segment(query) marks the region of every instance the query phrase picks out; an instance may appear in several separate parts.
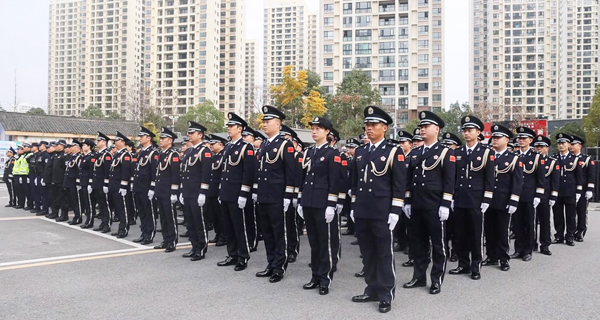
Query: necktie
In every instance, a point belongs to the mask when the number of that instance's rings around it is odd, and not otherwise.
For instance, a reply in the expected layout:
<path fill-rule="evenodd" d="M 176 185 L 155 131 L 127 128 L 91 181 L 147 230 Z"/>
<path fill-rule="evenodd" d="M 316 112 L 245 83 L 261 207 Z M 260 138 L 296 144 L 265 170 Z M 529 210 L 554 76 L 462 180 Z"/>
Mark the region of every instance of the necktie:
<path fill-rule="evenodd" d="M 374 144 L 371 144 L 369 151 L 369 153 L 372 153 L 376 148 Z"/>
<path fill-rule="evenodd" d="M 500 157 L 501 154 L 496 152 L 495 157 L 496 158 Z"/>
<path fill-rule="evenodd" d="M 467 149 L 467 155 L 470 155 L 472 151 L 471 149 Z"/>
<path fill-rule="evenodd" d="M 562 155 L 562 160 L 564 161 L 566 156 L 564 155 Z"/>
<path fill-rule="evenodd" d="M 430 148 L 429 147 L 425 147 L 423 151 L 423 155 L 424 154 L 428 152 Z"/>

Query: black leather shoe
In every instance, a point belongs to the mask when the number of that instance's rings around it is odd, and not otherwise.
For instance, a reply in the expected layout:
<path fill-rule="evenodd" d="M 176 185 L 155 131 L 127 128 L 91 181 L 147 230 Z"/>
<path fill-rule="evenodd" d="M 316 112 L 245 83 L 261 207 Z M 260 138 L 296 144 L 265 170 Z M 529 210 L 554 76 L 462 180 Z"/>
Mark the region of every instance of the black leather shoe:
<path fill-rule="evenodd" d="M 193 256 L 194 254 L 195 256 L 195 252 L 196 251 L 192 250 L 188 252 L 183 254 L 182 257 L 185 258 L 189 258 Z"/>
<path fill-rule="evenodd" d="M 257 250 L 257 246 L 253 247 L 250 249 L 250 252 L 256 252 Z"/>
<path fill-rule="evenodd" d="M 166 253 L 174 252 L 176 249 L 175 245 L 171 244 L 168 244 L 165 250 L 165 254 Z"/>
<path fill-rule="evenodd" d="M 520 253 L 516 252 L 514 253 L 510 256 L 512 260 L 513 259 L 522 258 L 524 257 L 523 253 Z"/>
<path fill-rule="evenodd" d="M 355 277 L 364 277 L 365 275 L 365 274 L 364 270 L 362 270 L 360 271 L 356 273 L 355 272 Z"/>
<path fill-rule="evenodd" d="M 61 216 L 57 218 L 54 220 L 57 222 L 63 222 L 68 221 L 68 216 Z"/>
<path fill-rule="evenodd" d="M 498 261 L 499 260 L 492 260 L 488 258 L 487 258 L 482 262 L 482 266 L 497 266 L 499 264 Z"/>
<path fill-rule="evenodd" d="M 327 295 L 329 292 L 329 288 L 327 287 L 319 287 L 319 294 L 322 295 Z"/>
<path fill-rule="evenodd" d="M 379 312 L 382 313 L 386 313 L 390 311 L 391 311 L 391 302 L 389 301 L 380 301 L 379 304 Z"/>
<path fill-rule="evenodd" d="M 533 251 L 536 252 L 538 251 L 538 246 L 536 243 L 533 248 Z"/>
<path fill-rule="evenodd" d="M 48 213 L 46 213 L 42 211 L 38 211 L 36 214 L 36 216 L 44 216 Z"/>
<path fill-rule="evenodd" d="M 236 265 L 236 261 L 234 261 L 234 259 L 230 257 L 226 257 L 226 259 L 217 263 L 217 266 L 222 266 L 220 267 L 227 266 Z"/>
<path fill-rule="evenodd" d="M 577 242 L 583 242 L 584 241 L 583 237 L 579 236 L 580 237 L 576 237 L 574 240 Z"/>
<path fill-rule="evenodd" d="M 575 246 L 574 241 L 572 240 L 566 240 L 566 245 L 571 246 Z"/>
<path fill-rule="evenodd" d="M 67 223 L 70 225 L 78 225 L 82 223 L 82 219 L 80 218 L 75 218 Z"/>
<path fill-rule="evenodd" d="M 135 243 L 140 243 L 144 241 L 146 239 L 142 236 L 140 236 L 140 237 L 133 240 L 131 240 Z"/>
<path fill-rule="evenodd" d="M 39 211 L 40 210 L 33 208 L 35 209 L 30 210 L 31 213 L 38 213 Z"/>
<path fill-rule="evenodd" d="M 288 263 L 294 263 L 296 260 L 296 255 L 294 254 L 290 254 L 288 257 Z"/>
<path fill-rule="evenodd" d="M 214 245 L 217 247 L 219 247 L 227 245 L 228 244 L 224 241 L 220 241 L 222 242 L 218 242 Z"/>
<path fill-rule="evenodd" d="M 410 267 L 414 266 L 414 260 L 410 259 L 409 260 L 403 263 L 402 264 L 403 267 Z"/>
<path fill-rule="evenodd" d="M 136 223 L 137 225 L 136 220 L 130 220 L 128 223 L 129 226 L 136 225 Z"/>
<path fill-rule="evenodd" d="M 16 206 L 15 209 L 22 209 L 25 207 L 21 206 Z"/>
<path fill-rule="evenodd" d="M 564 239 L 560 239 L 558 238 L 554 240 L 551 242 L 555 244 L 560 244 L 564 243 Z"/>
<path fill-rule="evenodd" d="M 13 205 L 12 204 L 9 204 L 5 205 L 5 207 L 13 207 Z"/>
<path fill-rule="evenodd" d="M 191 258 L 190 260 L 193 261 L 197 261 L 201 260 L 205 258 L 205 256 L 201 254 L 194 254 Z"/>
<path fill-rule="evenodd" d="M 24 208 L 22 209 L 28 211 L 34 210 L 33 209 L 33 207 L 28 206 Z"/>
<path fill-rule="evenodd" d="M 510 266 L 508 262 L 509 261 L 501 261 L 500 264 L 500 268 L 502 271 L 506 271 L 510 270 Z"/>
<path fill-rule="evenodd" d="M 341 234 L 343 235 L 352 235 L 355 233 L 353 232 L 348 229 Z"/>
<path fill-rule="evenodd" d="M 280 282 L 283 278 L 284 277 L 283 274 L 279 273 L 273 273 L 269 279 L 270 284 L 271 283 L 275 283 Z"/>
<path fill-rule="evenodd" d="M 412 279 L 412 280 L 406 283 L 404 283 L 403 288 L 409 289 L 414 288 L 420 287 L 424 287 L 426 286 L 426 282 L 425 281 L 421 281 L 417 279 Z"/>
<path fill-rule="evenodd" d="M 363 294 L 361 295 L 353 296 L 352 299 L 353 302 L 367 302 L 378 301 L 378 299 L 367 294 Z"/>
<path fill-rule="evenodd" d="M 128 232 L 126 231 L 122 232 L 119 232 L 117 236 L 117 238 L 122 239 L 122 238 L 126 238 L 128 236 Z"/>
<path fill-rule="evenodd" d="M 450 262 L 457 262 L 458 260 L 458 258 L 456 254 L 452 254 L 450 260 Z"/>
<path fill-rule="evenodd" d="M 79 227 L 82 229 L 89 229 L 93 228 L 93 225 L 88 223 L 86 224 L 84 224 Z"/>
<path fill-rule="evenodd" d="M 480 280 L 481 278 L 480 272 L 472 272 L 471 275 L 471 279 L 476 280 Z"/>
<path fill-rule="evenodd" d="M 450 270 L 449 273 L 450 274 L 456 275 L 461 274 L 466 274 L 470 273 L 470 270 L 466 268 L 460 267 L 460 266 L 458 267 Z"/>
<path fill-rule="evenodd" d="M 149 239 L 146 239 L 142 241 L 141 244 L 143 245 L 147 245 L 153 243 L 153 240 Z"/>
<path fill-rule="evenodd" d="M 101 233 L 109 233 L 111 232 L 111 228 L 108 226 L 104 226 L 102 230 L 101 229 Z"/>
<path fill-rule="evenodd" d="M 355 240 L 351 242 L 351 245 L 358 245 L 358 240 Z"/>
<path fill-rule="evenodd" d="M 154 249 L 165 249 L 167 248 L 167 244 L 165 242 L 161 242 L 159 245 L 155 246 L 154 245 Z"/>
<path fill-rule="evenodd" d="M 116 232 L 111 233 L 111 236 L 115 236 L 115 237 L 120 233 L 118 231 Z"/>
<path fill-rule="evenodd" d="M 93 231 L 102 231 L 104 229 L 104 225 L 100 224 L 102 225 L 97 226 L 99 227 L 93 229 Z"/>
<path fill-rule="evenodd" d="M 57 218 L 59 216 L 55 213 L 51 213 L 51 214 L 46 217 L 46 218 L 51 219 L 52 219 L 52 220 Z"/>
<path fill-rule="evenodd" d="M 319 287 L 320 286 L 316 283 L 311 281 L 311 282 L 308 283 L 303 285 L 303 289 L 308 290 L 314 289 Z"/>
<path fill-rule="evenodd" d="M 187 238 L 189 237 L 189 232 L 187 231 L 185 232 L 181 234 L 180 233 L 180 237 Z"/>
<path fill-rule="evenodd" d="M 439 294 L 441 291 L 441 285 L 438 283 L 433 283 L 430 288 L 430 294 Z"/>
<path fill-rule="evenodd" d="M 525 254 L 522 259 L 524 260 L 522 261 L 530 261 L 532 259 L 532 255 L 530 254 Z"/>
<path fill-rule="evenodd" d="M 234 270 L 235 271 L 241 271 L 246 269 L 247 267 L 247 263 L 243 262 L 239 262 L 235 265 Z"/>
<path fill-rule="evenodd" d="M 217 239 L 215 238 L 210 240 L 209 241 L 208 243 L 210 244 L 215 243 L 217 243 Z"/>
<path fill-rule="evenodd" d="M 256 273 L 256 277 L 269 277 L 273 275 L 273 270 L 268 268 L 265 269 L 265 270 Z"/>
<path fill-rule="evenodd" d="M 548 256 L 552 255 L 552 253 L 547 247 L 544 247 L 540 248 L 540 253 L 545 254 L 543 255 L 548 255 Z"/>

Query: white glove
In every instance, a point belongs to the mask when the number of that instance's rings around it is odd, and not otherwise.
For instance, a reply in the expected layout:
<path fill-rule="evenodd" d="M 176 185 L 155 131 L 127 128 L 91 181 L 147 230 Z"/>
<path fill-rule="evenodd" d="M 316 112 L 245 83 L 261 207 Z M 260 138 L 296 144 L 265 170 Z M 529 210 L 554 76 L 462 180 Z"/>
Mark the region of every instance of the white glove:
<path fill-rule="evenodd" d="M 34 186 L 37 186 L 37 179 L 34 179 Z"/>
<path fill-rule="evenodd" d="M 549 204 L 552 208 L 555 204 L 555 200 L 549 200 Z"/>
<path fill-rule="evenodd" d="M 109 190 L 108 191 L 108 187 L 103 187 L 103 191 L 106 195 L 107 194 Z"/>
<path fill-rule="evenodd" d="M 292 204 L 294 208 L 297 208 L 298 204 L 298 200 L 297 198 L 293 198 L 292 200 Z"/>
<path fill-rule="evenodd" d="M 22 177 L 19 177 L 19 184 L 22 184 L 23 182 Z"/>
<path fill-rule="evenodd" d="M 77 185 L 76 187 L 79 192 L 82 188 L 80 185 Z"/>
<path fill-rule="evenodd" d="M 343 208 L 343 204 L 336 204 L 336 213 L 340 214 L 342 212 Z"/>
<path fill-rule="evenodd" d="M 91 194 L 93 190 L 91 185 L 89 185 L 88 184 L 87 189 L 88 194 Z"/>
<path fill-rule="evenodd" d="M 355 221 L 354 214 L 354 210 L 351 210 L 350 214 L 350 218 L 351 218 L 354 223 Z"/>
<path fill-rule="evenodd" d="M 183 206 L 184 203 L 183 194 L 180 194 L 179 199 L 180 202 Z"/>
<path fill-rule="evenodd" d="M 171 195 L 170 198 L 170 202 L 173 204 L 177 202 L 178 197 L 175 195 Z"/>
<path fill-rule="evenodd" d="M 41 186 L 46 186 L 44 179 L 42 178 L 40 181 Z"/>
<path fill-rule="evenodd" d="M 325 219 L 326 223 L 331 223 L 329 222 L 333 221 L 335 214 L 335 209 L 332 207 L 327 207 L 325 213 Z"/>
<path fill-rule="evenodd" d="M 593 197 L 593 195 L 592 191 L 586 191 L 585 197 L 588 201 L 589 200 Z"/>
<path fill-rule="evenodd" d="M 411 217 L 411 204 L 405 204 L 403 208 L 404 213 L 405 211 L 405 215 L 409 220 Z"/>
<path fill-rule="evenodd" d="M 133 191 L 134 186 L 132 182 L 130 185 L 130 191 L 133 192 Z"/>
<path fill-rule="evenodd" d="M 447 220 L 449 216 L 450 213 L 449 208 L 445 207 L 441 206 L 443 207 L 440 207 L 438 212 L 440 219 L 442 222 Z"/>
<path fill-rule="evenodd" d="M 30 182 L 30 179 L 28 178 L 26 178 L 27 184 L 31 183 Z"/>
<path fill-rule="evenodd" d="M 219 204 L 221 204 L 221 200 L 219 196 L 218 199 Z"/>
<path fill-rule="evenodd" d="M 288 200 L 287 198 L 283 200 L 284 212 L 288 212 L 287 211 L 289 207 L 291 202 L 289 198 Z"/>
<path fill-rule="evenodd" d="M 454 200 L 452 200 L 450 208 L 453 210 L 454 210 Z"/>
<path fill-rule="evenodd" d="M 581 194 L 576 194 L 576 202 L 577 204 L 580 198 L 581 198 Z"/>
<path fill-rule="evenodd" d="M 540 203 L 541 200 L 539 199 L 541 198 L 535 197 L 533 201 L 533 204 L 534 208 L 538 208 L 537 207 Z"/>
<path fill-rule="evenodd" d="M 301 205 L 300 204 L 297 208 L 298 215 L 304 220 L 303 209 Z"/>
<path fill-rule="evenodd" d="M 198 205 L 201 207 L 203 207 L 206 201 L 206 196 L 203 194 L 199 194 L 198 201 Z"/>
<path fill-rule="evenodd" d="M 508 209 L 508 213 L 512 215 L 515 211 L 516 213 L 517 207 L 509 205 L 507 208 Z"/>
<path fill-rule="evenodd" d="M 241 209 L 245 208 L 247 202 L 247 198 L 245 197 L 240 197 L 242 196 L 238 197 L 238 207 Z"/>
<path fill-rule="evenodd" d="M 399 216 L 398 214 L 390 213 L 388 218 L 389 230 L 392 231 L 393 231 L 396 225 L 399 220 Z"/>
<path fill-rule="evenodd" d="M 155 192 L 153 191 L 155 190 L 149 190 L 148 192 L 148 196 L 149 200 L 153 200 Z"/>
<path fill-rule="evenodd" d="M 483 215 L 486 212 L 490 205 L 487 203 L 482 203 L 481 206 L 481 211 Z"/>
<path fill-rule="evenodd" d="M 128 191 L 124 188 L 120 188 L 119 191 L 119 192 L 123 197 L 126 196 L 127 192 Z"/>
<path fill-rule="evenodd" d="M 254 193 L 252 195 L 252 200 L 255 202 L 257 202 L 257 195 L 258 194 Z"/>
<path fill-rule="evenodd" d="M 350 197 L 352 194 L 351 189 L 348 189 L 347 195 L 348 194 Z"/>

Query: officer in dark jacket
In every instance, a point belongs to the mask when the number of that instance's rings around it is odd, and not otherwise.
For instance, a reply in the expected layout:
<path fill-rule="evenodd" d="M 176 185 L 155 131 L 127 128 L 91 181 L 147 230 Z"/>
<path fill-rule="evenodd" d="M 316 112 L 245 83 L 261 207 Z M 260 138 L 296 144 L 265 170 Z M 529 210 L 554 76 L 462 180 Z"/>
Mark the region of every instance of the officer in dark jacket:
<path fill-rule="evenodd" d="M 550 139 L 544 136 L 539 135 L 535 138 L 534 146 L 537 152 L 541 154 L 541 159 L 543 163 L 545 171 L 544 182 L 544 194 L 541 199 L 540 203 L 536 209 L 536 214 L 537 220 L 535 225 L 537 231 L 537 225 L 539 222 L 539 232 L 535 233 L 539 235 L 540 249 L 540 253 L 547 255 L 551 255 L 549 248 L 551 241 L 550 208 L 555 204 L 558 194 L 560 179 L 560 168 L 557 159 L 548 156 L 548 151 L 551 144 Z M 537 238 L 534 241 L 534 252 L 537 247 Z"/>
<path fill-rule="evenodd" d="M 286 213 L 286 223 L 288 262 L 291 263 L 295 262 L 299 253 L 300 245 L 296 216 L 297 198 L 298 190 L 294 187 L 294 197 L 292 200 L 292 204 Z M 294 152 L 295 180 L 296 180 L 295 185 L 298 185 L 298 182 L 302 174 L 302 168 L 301 164 L 298 160 L 301 155 L 296 150 L 293 140 L 297 135 L 294 130 L 285 125 L 281 125 L 280 135 L 287 140 L 294 148 Z"/>
<path fill-rule="evenodd" d="M 109 137 L 99 131 L 96 141 L 98 151 L 93 159 L 94 165 L 92 184 L 88 186 L 88 193 L 95 193 L 99 208 L 100 213 L 101 223 L 98 227 L 93 229 L 95 231 L 99 231 L 103 233 L 109 233 L 111 230 L 111 222 L 112 218 L 109 210 L 108 199 L 108 190 L 110 169 L 112 160 L 112 156 L 107 146 L 109 140 Z"/>
<path fill-rule="evenodd" d="M 112 197 L 115 209 L 115 213 L 119 220 L 119 224 L 118 231 L 112 234 L 118 238 L 125 238 L 128 234 L 129 228 L 127 207 L 125 202 L 125 198 L 130 189 L 129 185 L 131 172 L 130 168 L 132 161 L 132 155 L 127 151 L 126 144 L 129 140 L 125 135 L 117 131 L 116 136 L 114 140 L 117 150 L 113 157 L 111 164 L 109 176 L 109 196 Z"/>
<path fill-rule="evenodd" d="M 592 199 L 595 186 L 596 174 L 596 170 L 595 163 L 589 155 L 585 155 L 581 153 L 585 141 L 583 138 L 572 135 L 573 141 L 572 139 L 571 151 L 575 156 L 579 157 L 578 163 L 581 170 L 582 187 L 585 191 L 584 196 L 581 197 L 577 203 L 577 230 L 575 234 L 575 241 L 582 242 L 587 230 L 587 217 L 589 201 Z"/>
<path fill-rule="evenodd" d="M 48 214 L 47 210 L 48 206 L 48 191 L 46 183 L 43 178 L 43 175 L 45 170 L 45 166 L 50 156 L 47 151 L 48 141 L 40 141 L 39 146 L 39 151 L 36 156 L 34 165 L 35 169 L 35 182 L 34 180 L 36 198 L 34 200 L 34 207 L 37 216 L 42 216 Z"/>
<path fill-rule="evenodd" d="M 62 139 L 57 141 L 56 150 L 54 153 L 52 163 L 52 185 L 49 198 L 52 200 L 52 211 L 49 217 L 50 219 L 54 219 L 58 222 L 68 221 L 68 215 L 69 203 L 67 190 L 63 186 L 66 168 L 66 157 L 64 149 L 67 145 L 66 141 Z M 57 215 L 60 207 L 60 216 Z"/>
<path fill-rule="evenodd" d="M 31 144 L 31 151 L 28 155 L 28 164 L 29 168 L 28 181 L 29 186 L 28 187 L 29 192 L 27 198 L 27 206 L 24 210 L 28 210 L 33 213 L 37 213 L 38 211 L 35 206 L 37 202 L 39 195 L 37 188 L 36 172 L 36 168 L 35 166 L 39 152 L 39 144 L 35 142 Z"/>
<path fill-rule="evenodd" d="M 557 157 L 561 171 L 558 196 L 555 205 L 553 206 L 554 220 L 554 224 L 556 232 L 554 243 L 564 243 L 566 239 L 566 244 L 570 246 L 574 246 L 574 240 L 577 229 L 576 220 L 576 206 L 583 194 L 582 172 L 578 157 L 568 151 L 573 140 L 570 135 L 563 133 L 558 133 L 556 137 L 559 153 Z M 565 228 L 565 220 L 566 222 L 566 231 Z"/>
<path fill-rule="evenodd" d="M 56 142 L 49 142 L 47 150 L 48 154 L 47 159 L 45 163 L 43 174 L 40 183 L 45 190 L 45 198 L 43 198 L 42 208 L 46 218 L 51 218 L 50 209 L 53 204 L 53 199 L 50 199 L 50 195 L 52 190 L 52 178 L 53 164 L 54 154 L 56 150 Z"/>
<path fill-rule="evenodd" d="M 494 169 L 494 156 L 490 149 L 481 146 L 478 137 L 484 128 L 483 121 L 469 114 L 461 119 L 462 132 L 466 144 L 455 150 L 456 162 L 456 177 L 453 207 L 456 224 L 455 230 L 457 241 L 457 253 L 459 260 L 458 267 L 449 271 L 450 274 L 470 274 L 473 280 L 481 279 L 480 270 L 482 259 L 482 247 L 483 217 L 490 205 L 493 196 L 495 180 Z"/>
<path fill-rule="evenodd" d="M 338 201 L 336 205 L 334 220 L 330 223 L 332 244 L 333 256 L 333 271 L 337 271 L 337 264 L 341 256 L 341 213 L 343 209 L 343 202 L 345 199 L 347 191 L 350 187 L 350 177 L 345 174 L 348 171 L 347 166 L 348 160 L 345 154 L 340 153 L 340 160 L 339 173 L 340 181 L 338 184 Z M 337 142 L 339 142 L 341 138 L 338 131 L 334 128 L 332 128 L 328 136 L 328 140 L 331 147 L 339 151 L 336 146 Z"/>
<path fill-rule="evenodd" d="M 179 155 L 172 147 L 173 142 L 178 136 L 167 128 L 162 126 L 160 137 L 160 148 L 157 169 L 153 177 L 148 195 L 149 199 L 156 197 L 158 211 L 161 219 L 161 228 L 163 236 L 163 241 L 153 249 L 164 249 L 167 253 L 175 251 L 178 240 L 178 233 L 176 213 L 173 206 L 177 202 L 180 191 L 180 159 Z"/>
<path fill-rule="evenodd" d="M 420 115 L 420 134 L 423 139 L 423 146 L 413 150 L 408 160 L 409 164 L 407 174 L 407 180 L 413 182 L 408 184 L 406 199 L 405 213 L 411 220 L 411 229 L 412 227 L 410 249 L 414 257 L 414 273 L 411 281 L 404 284 L 404 288 L 412 288 L 426 286 L 426 273 L 429 263 L 429 250 L 431 242 L 431 253 L 433 264 L 431 272 L 431 281 L 430 294 L 438 294 L 441 290 L 445 271 L 447 255 L 445 247 L 445 222 L 449 216 L 455 185 L 455 160 L 454 151 L 438 142 L 439 132 L 445 125 L 442 119 L 434 113 L 424 110 Z"/>
<path fill-rule="evenodd" d="M 152 203 L 148 196 L 152 177 L 156 170 L 159 156 L 157 151 L 153 148 L 152 144 L 155 134 L 150 130 L 142 126 L 138 135 L 142 147 L 137 158 L 138 159 L 134 166 L 132 189 L 136 206 L 140 220 L 140 228 L 141 234 L 139 238 L 133 240 L 133 242 L 140 243 L 146 245 L 152 243 L 156 230 L 155 221 L 153 216 Z"/>
<path fill-rule="evenodd" d="M 90 194 L 88 192 L 88 186 L 90 186 L 93 180 L 92 176 L 94 167 L 94 154 L 92 151 L 95 145 L 94 141 L 90 139 L 85 139 L 81 144 L 82 151 L 79 163 L 78 174 L 79 172 L 78 183 L 79 195 L 81 206 L 81 213 L 87 217 L 84 223 L 81 227 L 83 229 L 88 229 L 93 228 L 94 222 L 94 218 L 92 214 Z"/>
<path fill-rule="evenodd" d="M 359 145 L 359 141 L 353 138 L 346 140 L 346 151 L 345 155 L 347 156 L 345 167 L 342 161 L 342 167 L 347 170 L 342 173 L 346 175 L 347 183 L 347 188 L 345 189 L 340 188 L 340 194 L 344 191 L 343 207 L 341 215 L 346 217 L 347 221 L 347 230 L 342 233 L 342 235 L 355 235 L 354 223 L 350 217 L 351 207 L 351 196 L 347 195 L 348 190 L 350 189 L 351 181 L 351 171 L 352 163 L 354 160 L 354 156 L 356 149 Z"/>
<path fill-rule="evenodd" d="M 258 243 L 259 228 L 260 228 L 255 209 L 254 201 L 247 201 L 246 206 L 244 210 L 246 217 L 246 227 L 250 249 L 250 253 L 251 252 L 257 251 Z M 254 158 L 256 158 L 258 152 L 254 145 L 256 140 L 254 136 L 259 136 L 251 127 L 245 126 L 242 132 L 242 138 L 247 142 L 251 144 L 254 149 Z M 256 164 L 255 169 L 256 171 Z"/>
<path fill-rule="evenodd" d="M 482 264 L 484 266 L 498 265 L 498 260 L 500 260 L 500 269 L 507 272 L 510 268 L 509 263 L 510 258 L 509 253 L 509 229 L 511 216 L 517 209 L 523 184 L 523 168 L 518 156 L 507 149 L 508 143 L 512 139 L 513 135 L 512 130 L 500 125 L 494 125 L 492 128 L 492 140 L 496 179 L 495 181 L 494 192 L 491 204 L 485 216 L 484 223 L 484 230 L 486 238 L 486 249 L 487 257 Z"/>
<path fill-rule="evenodd" d="M 458 261 L 457 249 L 459 245 L 458 242 L 456 232 L 456 220 L 453 208 L 451 208 L 450 214 L 446 223 L 446 233 L 445 237 L 446 251 L 449 253 L 450 257 L 449 261 L 454 262 Z M 455 150 L 462 146 L 462 142 L 458 136 L 450 132 L 446 132 L 442 134 L 443 141 L 442 139 L 441 144 L 453 150 Z M 451 249 L 450 248 L 450 242 L 452 242 Z"/>
<path fill-rule="evenodd" d="M 82 220 L 81 215 L 81 208 L 79 191 L 80 187 L 78 182 L 79 178 L 79 164 L 81 156 L 80 149 L 80 142 L 74 138 L 70 147 L 71 151 L 71 155 L 67 163 L 63 182 L 63 186 L 66 190 L 70 206 L 73 210 L 74 214 L 73 220 L 69 221 L 69 225 L 76 225 L 81 224 Z"/>
<path fill-rule="evenodd" d="M 3 182 L 6 183 L 9 195 L 9 203 L 4 207 L 12 207 L 16 206 L 16 200 L 13 188 L 13 178 L 12 169 L 14 166 L 15 158 L 14 160 L 15 151 L 11 146 L 6 153 L 7 160 L 5 163 L 3 178 Z"/>
<path fill-rule="evenodd" d="M 404 267 L 410 267 L 414 266 L 414 262 L 412 254 L 409 250 L 410 219 L 401 213 L 399 221 L 394 231 L 394 235 L 397 239 L 398 245 L 394 247 L 394 251 L 402 251 L 409 256 L 409 260 L 401 264 Z M 397 138 L 406 158 L 409 158 L 410 154 L 412 150 L 412 141 L 413 135 L 405 131 L 398 132 Z M 408 167 L 409 162 L 405 160 L 405 165 Z"/>
<path fill-rule="evenodd" d="M 205 212 L 211 217 L 210 221 L 212 221 L 215 233 L 215 237 L 208 242 L 210 243 L 214 243 L 217 247 L 226 245 L 225 230 L 224 232 L 223 227 L 219 197 L 221 178 L 221 162 L 223 158 L 223 151 L 226 144 L 227 140 L 216 135 L 211 135 L 210 146 L 212 153 L 211 178 L 205 206 Z"/>
<path fill-rule="evenodd" d="M 138 216 L 133 197 L 133 176 L 136 164 L 137 164 L 137 157 L 135 145 L 134 141 L 129 140 L 126 144 L 127 151 L 131 156 L 131 164 L 129 167 L 130 173 L 129 188 L 127 193 L 124 198 L 125 198 L 125 205 L 126 211 L 128 215 L 128 226 L 136 225 L 136 221 Z"/>

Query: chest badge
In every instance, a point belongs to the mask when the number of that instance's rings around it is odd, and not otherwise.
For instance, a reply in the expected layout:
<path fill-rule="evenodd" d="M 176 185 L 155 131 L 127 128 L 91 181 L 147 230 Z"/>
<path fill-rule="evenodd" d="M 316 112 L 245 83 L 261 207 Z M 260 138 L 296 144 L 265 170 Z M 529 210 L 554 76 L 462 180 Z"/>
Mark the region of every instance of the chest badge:
<path fill-rule="evenodd" d="M 438 155 L 436 155 L 433 157 L 435 161 L 436 160 L 439 158 Z"/>
<path fill-rule="evenodd" d="M 510 164 L 507 162 L 505 162 L 505 166 L 508 166 Z"/>
<path fill-rule="evenodd" d="M 274 147 L 273 152 L 277 152 L 277 148 L 275 148 Z"/>
<path fill-rule="evenodd" d="M 240 152 L 236 151 L 234 153 L 235 155 L 239 155 L 237 154 Z"/>
<path fill-rule="evenodd" d="M 531 161 L 529 161 L 529 164 L 532 165 L 534 163 Z"/>
<path fill-rule="evenodd" d="M 483 158 L 480 157 L 475 158 L 479 161 Z"/>
<path fill-rule="evenodd" d="M 383 162 L 385 162 L 386 158 L 387 157 L 383 156 L 379 159 Z"/>
<path fill-rule="evenodd" d="M 362 157 L 363 156 L 359 156 L 356 158 L 357 161 L 361 161 Z"/>
<path fill-rule="evenodd" d="M 321 157 L 320 160 L 321 162 L 325 160 L 325 157 Z"/>
<path fill-rule="evenodd" d="M 459 162 L 462 158 L 462 156 L 457 156 L 457 160 L 459 160 Z"/>

